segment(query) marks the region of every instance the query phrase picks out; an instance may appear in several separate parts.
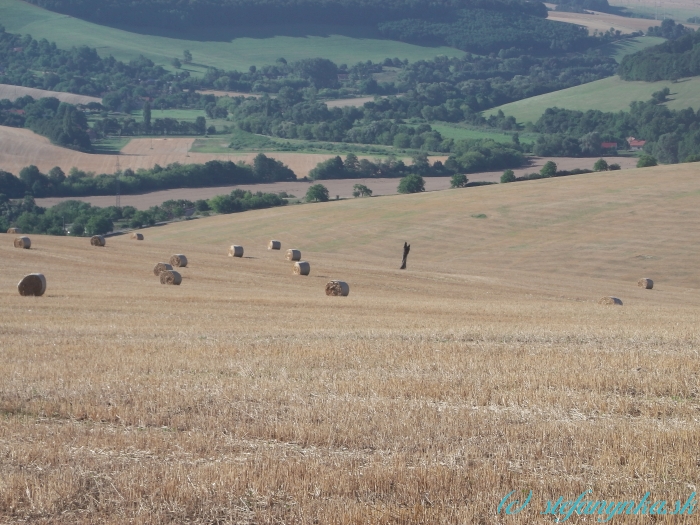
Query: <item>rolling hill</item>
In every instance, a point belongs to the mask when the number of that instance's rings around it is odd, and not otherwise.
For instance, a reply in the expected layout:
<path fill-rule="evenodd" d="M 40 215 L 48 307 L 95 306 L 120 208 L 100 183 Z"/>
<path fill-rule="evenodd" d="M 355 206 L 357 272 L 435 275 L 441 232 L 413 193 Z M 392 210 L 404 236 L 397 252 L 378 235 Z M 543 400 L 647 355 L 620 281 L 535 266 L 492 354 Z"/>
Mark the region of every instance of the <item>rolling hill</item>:
<path fill-rule="evenodd" d="M 645 101 L 651 99 L 651 94 L 668 86 L 671 91 L 670 100 L 666 105 L 672 109 L 684 109 L 690 107 L 696 110 L 700 109 L 700 76 L 674 83 L 669 81 L 655 82 L 626 82 L 615 76 L 559 91 L 546 94 L 500 106 L 486 112 L 485 115 L 495 114 L 501 109 L 505 115 L 512 115 L 520 122 L 537 121 L 547 108 L 555 107 L 583 111 L 591 109 L 607 112 L 614 112 L 629 109 L 629 103 L 633 101 Z"/>
<path fill-rule="evenodd" d="M 367 60 L 380 61 L 388 57 L 414 60 L 431 59 L 437 55 L 462 56 L 465 52 L 445 47 L 424 47 L 380 38 L 375 30 L 362 27 L 352 29 L 315 25 L 277 27 L 273 26 L 251 30 L 183 31 L 178 32 L 178 36 L 159 34 L 158 30 L 135 32 L 103 26 L 39 8 L 20 0 L 0 0 L 0 19 L 8 32 L 30 34 L 37 39 L 45 38 L 63 48 L 84 45 L 95 48 L 102 57 L 111 55 L 120 60 L 129 61 L 142 55 L 167 68 L 174 57 L 182 58 L 183 50 L 189 49 L 193 56 L 193 64 L 183 67 L 193 74 L 202 74 L 209 67 L 231 70 L 246 70 L 252 65 L 260 66 L 274 63 L 280 56 L 290 61 L 319 56 L 341 63 L 353 64 Z"/>
<path fill-rule="evenodd" d="M 645 493 L 653 479 L 654 499 L 685 502 L 695 476 L 698 445 L 698 309 L 700 302 L 699 164 L 695 164 L 402 196 L 324 203 L 214 217 L 143 230 L 145 241 L 109 237 L 106 248 L 91 247 L 88 239 L 32 236 L 32 250 L 12 249 L 12 236 L 0 233 L 0 313 L 3 350 L 0 354 L 1 478 L 0 518 L 7 522 L 48 517 L 52 523 L 148 521 L 269 523 L 302 522 L 311 515 L 320 523 L 474 523 L 496 512 L 498 502 L 515 487 L 533 487 L 533 502 L 519 522 L 533 522 L 554 494 L 570 498 L 592 488 L 591 498 L 623 501 Z M 151 268 L 176 252 L 189 258 L 181 287 L 161 286 Z M 294 276 L 283 252 L 265 249 L 271 237 L 299 250 L 312 267 L 309 277 Z M 24 273 L 43 271 L 49 284 L 44 298 L 20 297 L 14 287 Z M 331 279 L 343 279 L 351 285 L 349 297 L 326 297 L 323 287 Z M 397 270 L 404 240 L 412 243 L 406 271 Z M 605 307 L 595 301 L 608 294 L 621 297 L 625 306 Z M 225 256 L 232 242 L 246 247 L 243 259 Z M 641 276 L 656 280 L 653 291 L 635 286 Z M 670 457 L 675 475 L 667 476 Z"/>

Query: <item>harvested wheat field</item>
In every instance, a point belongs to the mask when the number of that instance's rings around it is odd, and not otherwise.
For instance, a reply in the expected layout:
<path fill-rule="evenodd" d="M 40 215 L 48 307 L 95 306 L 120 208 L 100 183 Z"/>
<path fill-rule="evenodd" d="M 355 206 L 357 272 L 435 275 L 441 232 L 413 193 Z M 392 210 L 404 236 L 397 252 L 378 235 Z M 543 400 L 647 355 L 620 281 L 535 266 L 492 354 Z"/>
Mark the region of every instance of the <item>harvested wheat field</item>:
<path fill-rule="evenodd" d="M 638 31 L 646 32 L 648 28 L 661 25 L 661 21 L 638 18 L 632 18 L 594 11 L 589 14 L 558 11 L 549 11 L 547 18 L 551 20 L 570 23 L 587 27 L 591 33 L 596 30 L 600 32 L 605 32 L 612 28 L 616 30 L 620 30 L 624 35 Z"/>
<path fill-rule="evenodd" d="M 75 105 L 82 104 L 86 105 L 92 102 L 101 103 L 101 98 L 62 92 L 51 91 L 34 88 L 3 84 L 0 84 L 0 100 L 7 99 L 13 101 L 24 96 L 28 95 L 35 99 L 52 97 L 64 102 Z"/>
<path fill-rule="evenodd" d="M 116 171 L 118 161 L 121 169 L 149 169 L 157 164 L 164 166 L 172 163 L 191 164 L 205 163 L 212 160 L 223 160 L 252 162 L 257 153 L 220 154 L 189 152 L 196 138 L 137 138 L 130 141 L 121 151 L 121 155 L 88 154 L 53 145 L 47 138 L 35 134 L 29 130 L 0 126 L 0 168 L 15 174 L 29 164 L 34 164 L 45 172 L 56 166 L 61 167 L 66 173 L 73 167 L 98 173 L 112 173 Z M 288 165 L 300 178 L 306 176 L 317 164 L 334 156 L 329 154 L 318 154 L 275 152 L 266 152 L 267 156 L 277 159 Z M 443 160 L 447 157 L 434 157 L 434 160 Z M 361 158 L 374 158 L 369 156 L 357 156 Z"/>
<path fill-rule="evenodd" d="M 650 500 L 686 501 L 700 481 L 700 309 L 699 165 L 684 165 L 403 196 L 304 205 L 214 217 L 149 229 L 146 243 L 134 243 L 126 236 L 110 238 L 106 247 L 96 251 L 83 239 L 36 236 L 36 250 L 14 250 L 8 238 L 0 244 L 0 332 L 3 344 L 0 360 L 0 521 L 7 523 L 488 524 L 554 523 L 554 516 L 541 517 L 549 500 L 573 500 L 589 488 L 594 500 L 637 501 L 650 491 Z M 188 253 L 181 286 L 162 286 L 149 270 L 166 254 Z M 305 279 L 294 276 L 283 252 L 266 250 L 271 237 L 301 250 L 314 269 Z M 16 283 L 29 272 L 42 272 L 51 286 L 42 298 L 18 296 Z M 507 493 L 533 493 L 529 508 L 513 516 L 497 515 L 498 504 Z M 347 282 L 353 292 L 342 300 L 325 295 L 325 285 L 335 278 Z M 232 261 L 225 253 L 232 239 L 246 247 L 246 257 Z M 404 240 L 412 245 L 407 271 L 398 270 Z M 624 307 L 598 305 L 603 296 L 621 297 Z M 655 279 L 653 291 L 637 287 L 640 275 Z M 694 523 L 695 516 L 672 516 L 668 523 Z M 612 523 L 631 523 L 620 515 Z"/>

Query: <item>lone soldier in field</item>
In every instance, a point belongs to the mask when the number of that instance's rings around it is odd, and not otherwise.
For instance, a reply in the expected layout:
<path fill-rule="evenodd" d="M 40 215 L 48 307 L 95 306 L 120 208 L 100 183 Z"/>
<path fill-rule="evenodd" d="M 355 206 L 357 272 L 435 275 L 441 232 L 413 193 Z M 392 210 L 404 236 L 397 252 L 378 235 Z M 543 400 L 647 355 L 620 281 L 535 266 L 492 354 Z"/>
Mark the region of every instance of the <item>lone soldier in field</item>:
<path fill-rule="evenodd" d="M 402 264 L 400 268 L 401 270 L 406 269 L 407 259 L 408 255 L 410 251 L 410 245 L 406 242 L 405 241 L 404 246 Z"/>

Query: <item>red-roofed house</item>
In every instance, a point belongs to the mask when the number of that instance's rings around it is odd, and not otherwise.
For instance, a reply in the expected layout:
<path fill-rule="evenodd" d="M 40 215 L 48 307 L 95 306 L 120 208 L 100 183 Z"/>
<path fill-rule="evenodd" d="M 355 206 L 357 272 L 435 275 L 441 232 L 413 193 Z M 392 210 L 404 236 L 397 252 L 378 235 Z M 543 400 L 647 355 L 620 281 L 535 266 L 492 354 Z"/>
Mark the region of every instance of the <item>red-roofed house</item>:
<path fill-rule="evenodd" d="M 646 141 L 644 140 L 638 140 L 634 137 L 630 137 L 626 139 L 629 145 L 631 151 L 638 151 L 642 150 L 646 143 Z"/>

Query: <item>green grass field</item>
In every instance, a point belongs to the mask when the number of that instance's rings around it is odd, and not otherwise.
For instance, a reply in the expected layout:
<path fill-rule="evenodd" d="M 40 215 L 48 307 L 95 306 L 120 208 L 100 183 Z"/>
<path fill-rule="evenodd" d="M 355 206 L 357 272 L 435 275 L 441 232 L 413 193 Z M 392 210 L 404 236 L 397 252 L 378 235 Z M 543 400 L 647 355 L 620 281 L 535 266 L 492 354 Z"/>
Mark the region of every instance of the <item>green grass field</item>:
<path fill-rule="evenodd" d="M 649 47 L 655 46 L 665 42 L 665 39 L 657 37 L 644 36 L 630 39 L 627 39 L 603 46 L 601 48 L 607 55 L 613 57 L 619 64 L 624 56 L 640 51 Z"/>
<path fill-rule="evenodd" d="M 690 107 L 696 110 L 700 108 L 700 77 L 696 77 L 676 83 L 670 81 L 654 82 L 626 82 L 615 76 L 609 78 L 504 105 L 485 112 L 485 115 L 495 114 L 500 108 L 506 115 L 514 115 L 519 122 L 536 121 L 547 108 L 555 107 L 583 111 L 594 109 L 609 112 L 628 110 L 631 101 L 644 101 L 650 99 L 652 93 L 667 87 L 671 90 L 670 100 L 667 104 L 669 108 L 678 110 Z"/>
<path fill-rule="evenodd" d="M 173 57 L 182 57 L 183 50 L 190 49 L 195 63 L 184 68 L 195 74 L 201 73 L 209 66 L 225 69 L 247 69 L 251 65 L 269 64 L 282 57 L 290 61 L 319 56 L 341 63 L 351 64 L 368 60 L 378 61 L 388 57 L 396 57 L 412 61 L 432 58 L 437 55 L 462 56 L 462 51 L 445 47 L 424 47 L 379 38 L 370 28 L 343 29 L 340 35 L 338 28 L 317 26 L 293 27 L 269 27 L 250 30 L 236 28 L 220 32 L 164 34 L 160 33 L 143 34 L 102 26 L 45 10 L 18 0 L 0 0 L 0 20 L 8 32 L 29 34 L 38 39 L 45 38 L 63 48 L 84 45 L 96 48 L 102 57 L 111 55 L 120 60 L 131 60 L 142 54 L 159 64 L 168 66 Z"/>
<path fill-rule="evenodd" d="M 443 137 L 458 140 L 483 139 L 489 139 L 503 143 L 512 143 L 512 133 L 503 132 L 485 131 L 477 129 L 463 127 L 456 125 L 445 123 L 430 123 L 433 130 L 438 131 Z M 529 134 L 519 133 L 520 140 L 532 138 L 525 135 Z"/>

